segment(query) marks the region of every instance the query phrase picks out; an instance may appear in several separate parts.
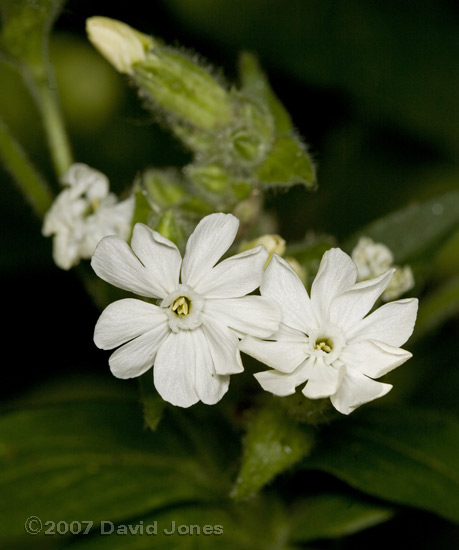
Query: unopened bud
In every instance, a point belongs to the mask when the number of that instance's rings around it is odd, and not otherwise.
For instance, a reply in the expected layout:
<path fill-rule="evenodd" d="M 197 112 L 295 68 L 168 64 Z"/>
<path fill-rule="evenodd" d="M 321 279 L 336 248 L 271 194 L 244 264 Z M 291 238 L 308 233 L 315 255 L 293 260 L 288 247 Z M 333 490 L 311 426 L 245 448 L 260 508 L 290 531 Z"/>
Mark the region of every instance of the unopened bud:
<path fill-rule="evenodd" d="M 376 243 L 371 239 L 367 237 L 361 237 L 357 245 L 352 252 L 352 258 L 356 265 L 358 270 L 358 280 L 365 280 L 380 275 L 389 269 L 393 263 L 393 257 L 392 253 L 388 247 L 381 243 Z"/>
<path fill-rule="evenodd" d="M 86 30 L 90 41 L 103 56 L 122 74 L 133 74 L 133 65 L 145 60 L 147 50 L 151 48 L 153 44 L 153 40 L 149 37 L 137 31 L 125 23 L 107 17 L 95 16 L 86 20 Z"/>
<path fill-rule="evenodd" d="M 266 262 L 265 267 L 266 268 L 271 260 L 273 254 L 276 253 L 281 256 L 284 254 L 286 247 L 286 243 L 283 238 L 276 234 L 266 234 L 255 239 L 251 241 L 242 243 L 240 247 L 240 252 L 242 252 L 254 248 L 258 246 L 263 245 L 269 254 L 268 258 Z"/>
<path fill-rule="evenodd" d="M 397 299 L 406 292 L 414 287 L 415 282 L 413 272 L 409 266 L 400 267 L 395 265 L 396 269 L 389 284 L 380 298 L 385 302 Z"/>

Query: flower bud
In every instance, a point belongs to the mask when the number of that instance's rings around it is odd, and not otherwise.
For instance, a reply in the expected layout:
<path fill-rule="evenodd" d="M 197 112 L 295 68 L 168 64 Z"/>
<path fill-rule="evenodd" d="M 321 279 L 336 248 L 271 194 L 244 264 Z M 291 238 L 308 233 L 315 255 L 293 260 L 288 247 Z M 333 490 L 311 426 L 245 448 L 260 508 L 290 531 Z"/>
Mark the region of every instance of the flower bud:
<path fill-rule="evenodd" d="M 229 122 L 232 116 L 232 103 L 226 91 L 209 72 L 181 53 L 171 48 L 161 47 L 155 43 L 155 47 L 147 53 L 144 59 L 134 67 L 133 75 L 136 82 L 153 100 L 155 104 L 177 118 L 179 123 L 189 124 L 193 127 L 202 130 L 213 130 Z"/>
<path fill-rule="evenodd" d="M 175 206 L 189 198 L 183 183 L 181 174 L 178 170 L 170 169 L 164 170 L 151 168 L 146 170 L 141 177 L 141 182 L 146 194 L 147 199 L 154 209 L 159 210 L 166 209 L 170 207 Z"/>
<path fill-rule="evenodd" d="M 281 256 L 284 254 L 286 247 L 286 243 L 284 239 L 280 236 L 276 234 L 267 234 L 259 237 L 251 241 L 242 243 L 240 247 L 240 252 L 242 252 L 256 247 L 261 245 L 265 247 L 269 254 L 268 258 L 266 262 L 265 267 L 266 268 L 271 260 L 273 254 L 276 253 Z"/>
<path fill-rule="evenodd" d="M 363 280 L 377 276 L 388 270 L 393 265 L 393 257 L 392 253 L 388 247 L 381 243 L 376 243 L 371 239 L 367 237 L 361 237 L 357 245 L 352 252 L 352 258 L 358 269 L 358 280 Z"/>
<path fill-rule="evenodd" d="M 406 292 L 414 287 L 415 282 L 413 272 L 409 266 L 400 267 L 395 265 L 396 269 L 389 284 L 381 297 L 385 302 L 397 299 Z"/>
<path fill-rule="evenodd" d="M 222 167 L 216 164 L 197 165 L 191 164 L 186 168 L 186 172 L 195 185 L 206 190 L 207 191 L 216 194 L 222 195 L 226 194 L 230 187 L 231 178 L 227 171 Z"/>
<path fill-rule="evenodd" d="M 134 64 L 144 61 L 146 56 L 146 51 L 153 46 L 153 40 L 149 37 L 139 32 L 122 22 L 106 17 L 97 16 L 87 19 L 86 24 L 86 29 L 89 39 L 96 48 L 120 73 L 132 75 Z"/>

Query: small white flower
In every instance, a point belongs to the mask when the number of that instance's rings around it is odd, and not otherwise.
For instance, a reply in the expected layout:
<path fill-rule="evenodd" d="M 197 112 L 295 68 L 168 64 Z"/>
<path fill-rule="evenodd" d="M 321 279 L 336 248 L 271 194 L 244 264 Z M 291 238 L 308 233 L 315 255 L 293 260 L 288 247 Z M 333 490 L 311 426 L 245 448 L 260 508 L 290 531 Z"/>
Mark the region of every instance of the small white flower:
<path fill-rule="evenodd" d="M 382 301 L 386 302 L 394 300 L 413 288 L 415 284 L 414 276 L 410 266 L 407 265 L 403 267 L 394 266 L 395 271 L 391 280 L 385 291 L 383 293 L 381 297 Z"/>
<path fill-rule="evenodd" d="M 302 392 L 306 397 L 313 399 L 330 397 L 333 406 L 341 413 L 348 414 L 361 405 L 384 395 L 391 389 L 391 385 L 374 381 L 410 358 L 412 354 L 400 348 L 412 333 L 417 311 L 417 299 L 406 299 L 386 304 L 367 315 L 388 284 L 393 272 L 389 271 L 373 279 L 356 283 L 357 269 L 350 257 L 338 248 L 325 252 L 312 287 L 310 297 L 296 274 L 286 261 L 275 254 L 266 270 L 265 277 L 260 289 L 262 295 L 276 300 L 281 305 L 282 321 L 279 331 L 268 341 L 248 336 L 241 341 L 240 349 L 274 369 L 256 374 L 256 378 L 264 389 L 278 396 L 285 396 L 295 393 L 296 387 L 307 382 Z"/>
<path fill-rule="evenodd" d="M 83 259 L 89 259 L 101 238 L 107 235 L 115 234 L 126 240 L 130 232 L 134 206 L 134 196 L 120 202 L 115 195 L 109 192 L 109 180 L 104 174 L 81 163 L 74 163 L 62 179 L 62 183 L 66 187 L 58 196 L 45 216 L 42 231 L 45 236 L 54 236 L 53 245 L 53 257 L 56 264 L 63 269 L 69 269 Z"/>
<path fill-rule="evenodd" d="M 356 265 L 358 270 L 357 280 L 361 281 L 376 277 L 393 267 L 395 271 L 393 276 L 381 298 L 385 302 L 396 299 L 413 288 L 415 283 L 413 272 L 409 266 L 400 267 L 394 264 L 394 259 L 391 251 L 387 246 L 382 243 L 376 243 L 371 239 L 367 237 L 361 237 L 351 254 L 352 258 Z"/>
<path fill-rule="evenodd" d="M 228 390 L 230 374 L 243 371 L 238 344 L 239 338 L 247 334 L 261 338 L 269 336 L 279 328 L 280 310 L 272 299 L 247 294 L 259 287 L 268 253 L 262 246 L 236 255 L 216 264 L 234 241 L 240 223 L 232 214 L 220 214 L 207 215 L 198 225 L 188 241 L 183 261 L 177 247 L 169 240 L 142 224 L 135 224 L 131 246 L 116 236 L 105 237 L 97 247 L 92 260 L 92 266 L 99 277 L 116 286 L 147 298 L 158 300 L 157 304 L 129 298 L 117 301 L 106 308 L 97 322 L 94 338 L 96 345 L 104 350 L 122 346 L 110 356 L 109 363 L 113 374 L 121 379 L 140 376 L 154 365 L 153 373 L 154 385 L 163 399 L 175 405 L 187 407 L 199 401 L 209 404 L 216 404 Z"/>
<path fill-rule="evenodd" d="M 365 280 L 379 275 L 385 272 L 392 267 L 394 259 L 392 253 L 388 247 L 381 243 L 376 243 L 371 239 L 367 237 L 361 237 L 351 254 L 352 259 L 355 263 L 358 271 L 358 280 Z"/>

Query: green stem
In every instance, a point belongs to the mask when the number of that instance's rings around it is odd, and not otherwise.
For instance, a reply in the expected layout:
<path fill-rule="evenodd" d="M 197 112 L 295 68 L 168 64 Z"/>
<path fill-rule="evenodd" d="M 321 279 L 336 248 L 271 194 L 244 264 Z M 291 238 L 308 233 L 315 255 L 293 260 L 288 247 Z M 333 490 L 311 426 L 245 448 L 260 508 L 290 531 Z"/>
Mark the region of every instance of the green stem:
<path fill-rule="evenodd" d="M 73 162 L 72 154 L 70 144 L 61 113 L 56 90 L 49 84 L 53 80 L 49 77 L 35 80 L 37 94 L 36 95 L 37 104 L 40 111 L 53 164 L 56 175 L 59 178 L 67 171 Z"/>
<path fill-rule="evenodd" d="M 31 204 L 35 212 L 42 218 L 49 208 L 54 198 L 52 193 L 47 184 L 35 169 L 22 148 L 11 135 L 5 123 L 0 118 L 0 156 L 6 169 L 11 175 L 28 202 Z"/>

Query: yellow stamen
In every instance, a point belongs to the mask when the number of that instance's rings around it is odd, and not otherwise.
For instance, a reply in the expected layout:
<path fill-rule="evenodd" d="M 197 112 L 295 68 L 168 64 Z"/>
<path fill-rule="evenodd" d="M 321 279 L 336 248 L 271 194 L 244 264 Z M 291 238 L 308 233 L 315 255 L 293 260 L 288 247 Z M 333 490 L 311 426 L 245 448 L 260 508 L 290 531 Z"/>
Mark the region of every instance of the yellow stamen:
<path fill-rule="evenodd" d="M 320 341 L 316 341 L 315 349 L 318 350 L 325 351 L 323 352 L 329 353 L 331 352 L 333 348 L 328 344 L 331 343 L 326 341 L 328 340 L 322 340 Z"/>
<path fill-rule="evenodd" d="M 172 311 L 178 315 L 183 316 L 184 316 L 188 315 L 190 308 L 191 303 L 190 302 L 186 297 L 182 296 L 178 298 L 177 298 L 173 304 L 172 307 Z"/>

